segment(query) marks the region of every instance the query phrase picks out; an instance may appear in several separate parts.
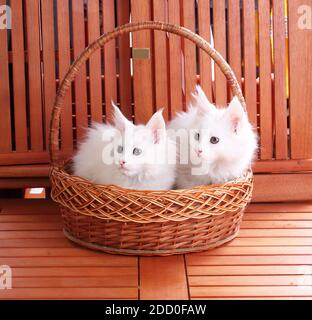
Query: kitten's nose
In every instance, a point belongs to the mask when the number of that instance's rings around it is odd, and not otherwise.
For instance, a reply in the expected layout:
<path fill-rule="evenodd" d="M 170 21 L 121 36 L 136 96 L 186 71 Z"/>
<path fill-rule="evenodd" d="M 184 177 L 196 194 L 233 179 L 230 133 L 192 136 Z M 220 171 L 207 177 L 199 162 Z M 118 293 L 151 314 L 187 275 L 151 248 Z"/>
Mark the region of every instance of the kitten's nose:
<path fill-rule="evenodd" d="M 198 156 L 200 156 L 203 151 L 200 149 L 198 149 L 197 152 Z"/>
<path fill-rule="evenodd" d="M 124 166 L 126 162 L 124 160 L 120 160 L 119 162 L 121 167 L 123 167 Z"/>

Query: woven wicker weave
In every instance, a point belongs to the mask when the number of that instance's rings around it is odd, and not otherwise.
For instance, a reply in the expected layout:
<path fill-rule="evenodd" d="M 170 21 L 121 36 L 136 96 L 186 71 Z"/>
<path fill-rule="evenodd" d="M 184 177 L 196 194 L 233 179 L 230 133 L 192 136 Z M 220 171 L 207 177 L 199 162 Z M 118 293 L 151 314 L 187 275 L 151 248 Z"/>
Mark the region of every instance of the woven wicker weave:
<path fill-rule="evenodd" d="M 72 65 L 60 86 L 58 92 L 53 110 L 50 131 L 50 155 L 52 167 L 50 175 L 52 186 L 52 198 L 60 205 L 64 224 L 64 233 L 69 239 L 87 247 L 112 253 L 143 255 L 166 255 L 206 250 L 220 245 L 234 238 L 237 234 L 246 205 L 250 202 L 253 185 L 252 173 L 250 170 L 243 176 L 236 180 L 220 185 L 199 186 L 191 189 L 160 191 L 131 190 L 112 185 L 96 185 L 86 180 L 71 174 L 69 169 L 59 160 L 58 139 L 61 109 L 65 96 L 81 66 L 93 53 L 109 41 L 124 33 L 147 29 L 161 30 L 182 36 L 190 40 L 210 55 L 215 61 L 227 78 L 234 94 L 238 97 L 245 109 L 245 102 L 239 85 L 230 67 L 220 54 L 210 46 L 208 42 L 198 35 L 183 27 L 160 22 L 149 21 L 126 24 L 102 36 L 85 49 Z"/>

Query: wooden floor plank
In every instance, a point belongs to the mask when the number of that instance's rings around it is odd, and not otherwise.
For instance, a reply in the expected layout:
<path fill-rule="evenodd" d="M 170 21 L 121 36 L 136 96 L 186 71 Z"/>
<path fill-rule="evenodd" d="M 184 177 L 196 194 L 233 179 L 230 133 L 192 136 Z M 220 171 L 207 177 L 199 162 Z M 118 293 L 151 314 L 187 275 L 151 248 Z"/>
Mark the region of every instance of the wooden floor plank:
<path fill-rule="evenodd" d="M 71 242 L 64 237 L 62 230 L 61 218 L 58 207 L 50 200 L 6 200 L 0 199 L 2 210 L 0 216 L 0 264 L 8 265 L 12 268 L 13 280 L 13 290 L 0 291 L 0 299 L 97 299 L 138 299 L 138 258 L 105 254 L 81 248 Z"/>
<path fill-rule="evenodd" d="M 298 286 L 312 286 L 312 276 L 307 277 L 300 275 L 273 275 L 251 276 L 244 275 L 242 276 L 193 276 L 189 277 L 189 283 L 190 287 L 194 287 L 199 286 L 199 287 L 206 286 L 226 286 L 224 287 L 233 286 L 291 286 L 295 285 Z"/>
<path fill-rule="evenodd" d="M 286 212 L 312 212 L 312 201 L 302 201 L 298 202 L 294 202 L 290 203 L 286 202 L 282 203 L 253 203 L 248 206 L 246 210 L 246 212 L 266 212 L 271 213 Z"/>
<path fill-rule="evenodd" d="M 307 297 L 299 296 L 293 297 L 295 296 L 284 297 L 274 296 L 276 297 L 268 296 L 263 296 L 259 297 L 217 297 L 219 298 L 212 297 L 208 297 L 192 298 L 192 300 L 247 300 L 245 299 L 252 300 L 312 300 L 312 297 Z"/>
<path fill-rule="evenodd" d="M 249 206 L 245 215 L 237 238 L 219 248 L 199 253 L 166 257 L 135 257 L 111 255 L 84 249 L 66 239 L 63 234 L 59 208 L 50 200 L 36 200 L 0 199 L 0 264 L 10 265 L 13 273 L 13 290 L 0 291 L 0 299 L 54 299 L 58 298 L 71 299 L 219 299 L 312 299 L 312 202 L 296 203 L 253 204 Z"/>
<path fill-rule="evenodd" d="M 0 299 L 137 299 L 138 295 L 138 291 L 137 288 L 32 288 L 31 290 L 28 288 L 16 288 L 9 290 L 0 290 Z"/>
<path fill-rule="evenodd" d="M 275 265 L 264 265 L 262 266 L 188 266 L 187 270 L 189 276 L 198 275 L 198 276 L 209 275 L 216 275 L 220 276 L 229 275 L 294 275 L 299 274 L 301 275 L 312 274 L 312 267 L 310 266 L 299 265 L 293 266 L 283 265 L 285 266 Z"/>
<path fill-rule="evenodd" d="M 137 288 L 137 281 L 136 277 L 129 275 L 124 276 L 119 274 L 113 278 L 111 275 L 103 277 L 87 277 L 83 276 L 79 277 L 30 277 L 14 278 L 14 282 L 13 284 L 14 288 L 118 288 L 127 288 L 132 287 Z"/>
<path fill-rule="evenodd" d="M 0 199 L 0 205 L 3 209 L 1 214 L 23 214 L 21 215 L 28 214 L 40 214 L 38 215 L 47 214 L 59 214 L 59 209 L 56 203 L 49 199 L 33 199 L 35 200 L 30 199 L 24 200 L 26 199 Z"/>
<path fill-rule="evenodd" d="M 281 256 L 261 256 L 261 260 L 256 256 L 203 256 L 187 255 L 187 264 L 190 266 L 201 265 L 205 266 L 212 265 L 221 265 L 219 266 L 230 265 L 232 266 L 237 265 L 312 265 L 312 256 L 308 256 L 304 255 L 300 256 L 295 256 L 293 255 L 289 256 L 285 255 Z"/>
<path fill-rule="evenodd" d="M 166 300 L 171 299 L 175 300 L 184 299 L 188 299 L 188 294 L 187 281 L 183 255 L 176 256 L 164 257 L 140 257 L 140 298 L 144 300 L 149 299 L 161 300 L 162 299 Z"/>
<path fill-rule="evenodd" d="M 287 296 L 312 296 L 312 286 L 240 286 L 226 287 L 226 291 L 224 287 L 216 287 L 210 286 L 208 287 L 190 287 L 190 292 L 192 297 L 199 297 L 197 298 L 206 297 L 214 297 L 218 296 L 227 297 L 243 297 L 280 296 L 282 297 Z"/>
<path fill-rule="evenodd" d="M 42 231 L 38 230 L 25 230 L 27 231 L 21 230 L 14 231 L 10 230 L 6 231 L 4 230 L 0 231 L 0 239 L 29 239 L 27 240 L 34 239 L 43 239 L 43 241 L 47 239 L 54 239 L 59 238 L 63 240 L 63 242 L 68 242 L 68 240 L 64 239 L 64 235 L 62 231 L 58 229 L 59 230 L 46 230 Z"/>
<path fill-rule="evenodd" d="M 100 257 L 104 255 L 102 252 L 85 249 L 80 247 L 58 248 L 11 248 L 9 249 L 0 247 L 0 257 L 89 257 L 96 256 Z"/>
<path fill-rule="evenodd" d="M 43 238 L 36 239 L 14 238 L 12 239 L 1 239 L 1 247 L 10 249 L 11 248 L 65 248 L 67 247 L 72 248 L 73 244 L 67 240 L 63 238 L 55 239 L 56 238 L 48 239 L 41 239 Z"/>
<path fill-rule="evenodd" d="M 30 278 L 39 277 L 108 277 L 129 276 L 133 276 L 137 282 L 138 272 L 137 266 L 133 267 L 92 267 L 88 266 L 86 267 L 76 266 L 74 267 L 50 267 L 46 268 L 38 267 L 13 267 L 12 270 L 14 277 L 32 277 Z"/>
<path fill-rule="evenodd" d="M 61 221 L 61 216 L 56 214 L 54 215 L 43 215 L 45 214 L 38 215 L 32 214 L 34 215 L 29 214 L 17 215 L 8 215 L 2 214 L 2 216 L 0 212 L 0 223 L 5 222 L 36 222 L 34 223 L 43 222 L 51 222 L 55 223 Z"/>
<path fill-rule="evenodd" d="M 269 229 L 284 228 L 289 229 L 298 228 L 296 229 L 305 228 L 312 228 L 312 221 L 243 221 L 241 225 L 241 228 L 251 229 L 252 228 L 257 229 L 261 228 L 264 229 Z"/>
<path fill-rule="evenodd" d="M 312 237 L 308 237 L 302 238 L 298 237 L 276 238 L 273 237 L 265 238 L 249 237 L 251 238 L 237 238 L 227 244 L 229 246 L 311 246 L 312 244 Z"/>
<path fill-rule="evenodd" d="M 244 214 L 244 216 L 243 220 L 246 221 L 261 221 L 265 220 L 282 221 L 297 220 L 301 221 L 308 220 L 312 220 L 312 212 L 289 212 L 285 213 L 248 213 Z"/>
<path fill-rule="evenodd" d="M 91 267 L 102 266 L 113 266 L 117 267 L 124 266 L 130 266 L 132 267 L 137 265 L 137 257 L 128 257 L 124 256 L 110 255 L 103 254 L 98 257 L 29 257 L 17 257 L 0 258 L 0 265 L 4 264 L 8 265 L 12 267 L 62 267 L 87 266 Z"/>
<path fill-rule="evenodd" d="M 56 222 L 58 223 L 52 222 L 45 223 L 21 222 L 11 222 L 7 223 L 0 223 L 0 231 L 10 231 L 25 230 L 29 230 L 31 231 L 36 230 L 40 231 L 41 230 L 60 230 L 62 227 L 61 222 Z"/>
<path fill-rule="evenodd" d="M 247 255 L 305 255 L 312 255 L 312 246 L 270 246 L 266 246 L 260 247 L 262 246 L 238 247 L 233 247 L 223 246 L 209 251 L 191 254 L 194 255 L 200 255 L 200 256 L 204 255 L 208 256 L 213 255 L 221 255 L 225 256 L 232 255 L 230 256 L 236 255 L 240 256 Z"/>
<path fill-rule="evenodd" d="M 312 228 L 308 229 L 301 229 L 298 228 L 294 229 L 241 229 L 238 236 L 239 238 L 248 237 L 311 237 L 312 235 Z"/>

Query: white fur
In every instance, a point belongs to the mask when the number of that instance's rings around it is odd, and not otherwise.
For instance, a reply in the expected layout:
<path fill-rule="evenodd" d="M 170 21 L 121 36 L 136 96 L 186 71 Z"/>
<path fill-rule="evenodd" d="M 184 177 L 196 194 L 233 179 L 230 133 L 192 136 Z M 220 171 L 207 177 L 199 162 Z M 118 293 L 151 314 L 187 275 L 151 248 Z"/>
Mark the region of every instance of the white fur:
<path fill-rule="evenodd" d="M 179 113 L 175 119 L 169 124 L 169 129 L 175 134 L 186 129 L 188 133 L 183 137 L 178 145 L 177 179 L 176 184 L 177 188 L 187 188 L 199 185 L 222 183 L 240 177 L 251 164 L 257 148 L 257 137 L 237 97 L 234 97 L 228 108 L 217 108 L 209 102 L 205 94 L 201 88 L 197 85 L 196 90 L 198 91 L 193 94 L 194 101 L 190 106 L 187 112 Z M 219 138 L 218 144 L 213 144 L 209 141 L 213 136 Z M 188 159 L 187 163 L 180 163 L 182 157 Z M 194 138 L 196 133 L 200 133 L 200 137 L 198 141 Z M 200 155 L 197 154 L 200 149 L 202 151 Z M 186 144 L 189 148 L 184 148 Z"/>
<path fill-rule="evenodd" d="M 81 145 L 74 159 L 74 174 L 98 184 L 112 184 L 131 189 L 159 190 L 172 188 L 175 178 L 175 167 L 174 162 L 175 152 L 175 146 L 171 140 L 167 137 L 164 120 L 161 111 L 156 112 L 146 125 L 135 125 L 126 119 L 118 108 L 114 105 L 114 125 L 96 124 L 88 130 L 86 139 Z M 133 155 L 134 148 L 138 148 L 143 152 L 138 155 Z M 123 146 L 123 152 L 118 151 L 118 146 Z M 125 161 L 125 165 L 121 166 L 121 161 Z"/>

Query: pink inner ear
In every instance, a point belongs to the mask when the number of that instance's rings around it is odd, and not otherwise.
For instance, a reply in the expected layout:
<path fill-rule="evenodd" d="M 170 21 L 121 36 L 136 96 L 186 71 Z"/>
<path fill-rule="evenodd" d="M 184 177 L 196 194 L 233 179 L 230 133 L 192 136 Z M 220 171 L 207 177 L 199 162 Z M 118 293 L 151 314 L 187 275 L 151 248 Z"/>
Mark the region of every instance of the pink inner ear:
<path fill-rule="evenodd" d="M 237 115 L 232 115 L 231 117 L 231 121 L 234 128 L 235 133 L 236 132 L 239 124 L 240 122 L 240 117 L 236 116 Z"/>
<path fill-rule="evenodd" d="M 160 134 L 160 129 L 156 129 L 152 130 L 152 131 L 154 142 L 154 144 L 158 144 L 160 142 L 160 138 L 161 132 Z"/>

